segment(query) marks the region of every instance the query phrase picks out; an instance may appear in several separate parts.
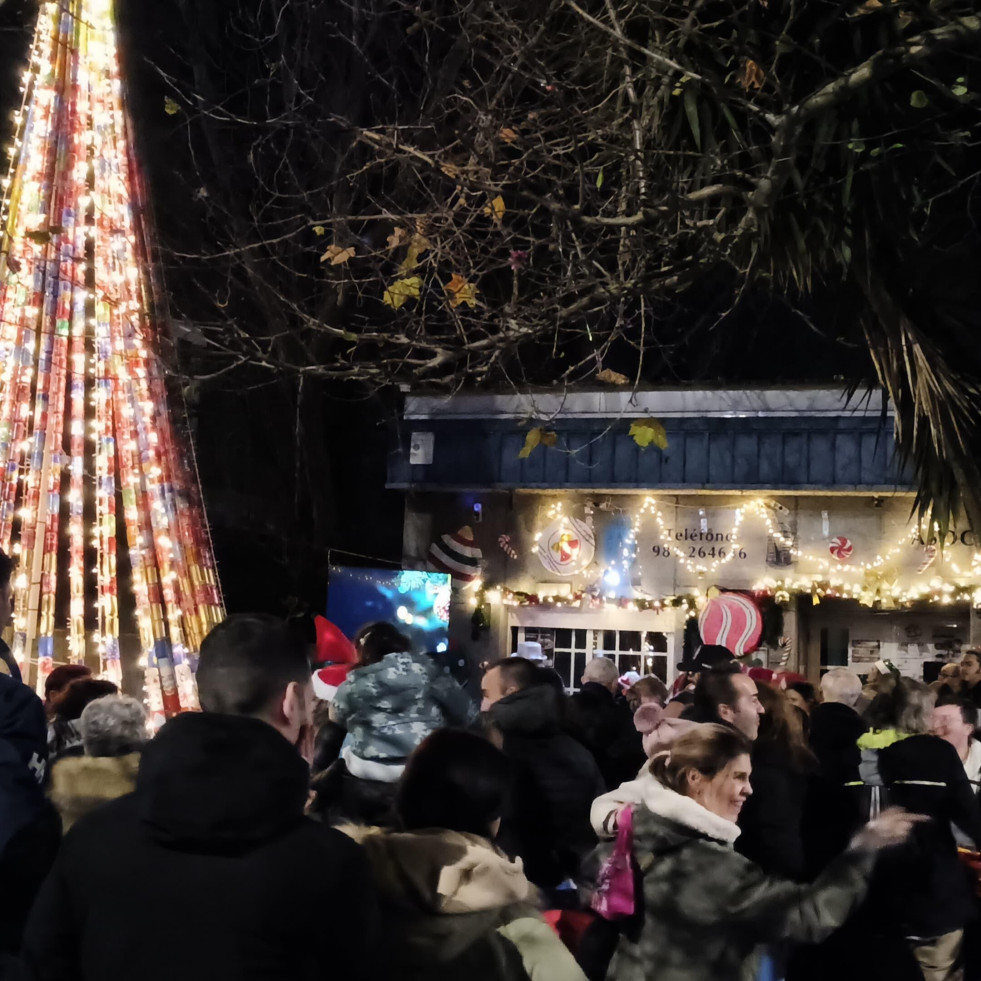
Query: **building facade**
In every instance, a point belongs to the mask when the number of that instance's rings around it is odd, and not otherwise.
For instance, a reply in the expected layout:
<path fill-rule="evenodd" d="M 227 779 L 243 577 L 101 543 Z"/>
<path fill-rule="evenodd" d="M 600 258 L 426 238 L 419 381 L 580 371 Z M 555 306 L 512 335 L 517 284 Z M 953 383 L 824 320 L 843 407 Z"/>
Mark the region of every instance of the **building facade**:
<path fill-rule="evenodd" d="M 475 663 L 514 652 L 521 641 L 538 640 L 570 688 L 577 688 L 587 659 L 599 653 L 615 658 L 621 669 L 657 674 L 670 683 L 685 646 L 718 640 L 766 666 L 785 666 L 817 678 L 827 666 L 852 665 L 860 672 L 882 657 L 915 675 L 931 674 L 931 665 L 956 656 L 971 642 L 981 560 L 970 528 L 953 531 L 942 544 L 911 521 L 912 485 L 896 457 L 889 413 L 874 399 L 848 405 L 839 390 L 797 389 L 658 390 L 645 392 L 409 397 L 389 468 L 389 486 L 405 491 L 404 566 L 443 569 L 455 574 L 450 635 Z"/>

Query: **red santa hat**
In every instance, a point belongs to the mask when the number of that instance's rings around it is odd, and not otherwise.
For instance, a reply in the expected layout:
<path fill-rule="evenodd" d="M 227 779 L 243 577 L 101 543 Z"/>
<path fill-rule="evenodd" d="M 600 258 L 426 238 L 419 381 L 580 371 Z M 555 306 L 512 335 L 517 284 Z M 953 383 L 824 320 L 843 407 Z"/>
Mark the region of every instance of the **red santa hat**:
<path fill-rule="evenodd" d="M 326 701 L 332 700 L 339 686 L 343 683 L 352 667 L 350 664 L 334 664 L 317 670 L 312 677 L 313 689 L 317 698 Z"/>

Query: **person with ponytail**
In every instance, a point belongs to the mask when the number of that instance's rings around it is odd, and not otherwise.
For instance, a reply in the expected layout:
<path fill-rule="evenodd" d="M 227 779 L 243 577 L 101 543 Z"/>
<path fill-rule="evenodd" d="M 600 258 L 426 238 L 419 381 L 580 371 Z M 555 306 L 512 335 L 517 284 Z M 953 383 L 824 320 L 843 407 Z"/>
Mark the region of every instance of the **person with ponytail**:
<path fill-rule="evenodd" d="M 642 897 L 624 926 L 607 975 L 608 981 L 724 981 L 755 977 L 764 945 L 774 941 L 818 942 L 840 926 L 863 900 L 877 852 L 905 841 L 920 818 L 890 809 L 860 830 L 844 853 L 812 884 L 804 885 L 769 875 L 732 848 L 740 832 L 736 821 L 751 792 L 750 740 L 732 727 L 706 723 L 678 737 L 668 750 L 657 753 L 648 765 L 651 779 L 644 781 L 642 800 L 633 806 L 633 855 Z"/>

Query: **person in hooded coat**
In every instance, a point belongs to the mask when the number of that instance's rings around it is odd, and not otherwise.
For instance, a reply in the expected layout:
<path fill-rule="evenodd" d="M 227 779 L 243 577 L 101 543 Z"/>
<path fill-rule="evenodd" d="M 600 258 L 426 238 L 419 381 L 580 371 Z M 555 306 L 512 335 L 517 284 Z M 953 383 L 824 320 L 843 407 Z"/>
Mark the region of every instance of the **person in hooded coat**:
<path fill-rule="evenodd" d="M 312 755 L 312 688 L 306 647 L 282 622 L 270 617 L 236 615 L 216 627 L 202 643 L 197 678 L 203 712 L 182 714 L 169 721 L 144 749 L 135 792 L 101 806 L 79 820 L 70 831 L 32 911 L 21 956 L 24 981 L 133 981 L 214 981 L 227 978 L 236 981 L 376 981 L 377 901 L 365 855 L 349 838 L 304 816 L 309 780 L 308 756 Z"/>
<path fill-rule="evenodd" d="M 378 829 L 344 828 L 362 842 L 371 863 L 380 898 L 387 955 L 383 975 L 405 981 L 585 981 L 581 969 L 535 907 L 535 891 L 523 873 L 520 860 L 511 860 L 492 843 L 509 786 L 509 763 L 503 753 L 477 734 L 443 729 L 428 737 L 413 753 L 399 786 L 395 806 L 400 832 L 385 833 Z"/>
<path fill-rule="evenodd" d="M 30 688 L 8 675 L 0 675 L 0 979 L 8 976 L 21 944 L 21 938 L 31 905 L 55 857 L 60 837 L 60 826 L 57 813 L 45 797 L 42 788 L 47 766 L 46 721 L 42 703 Z"/>
<path fill-rule="evenodd" d="M 512 788 L 497 841 L 508 854 L 522 858 L 527 878 L 541 889 L 552 890 L 577 876 L 580 864 L 597 843 L 589 822 L 591 802 L 607 789 L 594 757 L 574 738 L 562 731 L 559 698 L 551 686 L 540 682 L 539 669 L 529 660 L 512 656 L 490 666 L 482 679 L 483 709 L 503 736 L 503 751 L 512 763 Z"/>
<path fill-rule="evenodd" d="M 89 703 L 80 715 L 79 724 L 84 750 L 84 756 L 66 756 L 52 766 L 49 796 L 61 815 L 63 832 L 67 832 L 76 821 L 100 805 L 132 792 L 135 787 L 141 751 L 147 740 L 147 717 L 143 705 L 135 699 L 126 696 L 108 695 Z"/>
<path fill-rule="evenodd" d="M 655 756 L 651 764 L 654 780 L 647 785 L 641 803 L 633 807 L 633 853 L 641 898 L 633 915 L 622 925 L 622 934 L 607 976 L 608 981 L 751 981 L 758 978 L 764 944 L 775 941 L 817 942 L 843 923 L 864 898 L 876 852 L 905 841 L 918 818 L 893 809 L 860 831 L 847 851 L 813 884 L 801 885 L 766 873 L 732 848 L 741 831 L 735 821 L 751 790 L 750 742 L 732 727 L 706 724 L 680 737 L 668 752 Z"/>

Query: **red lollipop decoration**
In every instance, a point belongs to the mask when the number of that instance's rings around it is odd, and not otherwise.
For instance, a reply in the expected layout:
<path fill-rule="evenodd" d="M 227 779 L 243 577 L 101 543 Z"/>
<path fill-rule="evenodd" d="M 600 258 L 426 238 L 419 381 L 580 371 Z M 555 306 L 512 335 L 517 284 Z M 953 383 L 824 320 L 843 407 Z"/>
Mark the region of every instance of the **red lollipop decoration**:
<path fill-rule="evenodd" d="M 839 536 L 832 539 L 829 544 L 829 552 L 837 561 L 842 562 L 847 561 L 851 556 L 853 552 L 853 543 L 846 537 Z"/>
<path fill-rule="evenodd" d="M 750 597 L 742 593 L 730 592 L 715 596 L 707 602 L 699 617 L 699 629 L 703 643 L 707 645 L 719 645 L 725 647 L 736 657 L 741 657 L 757 649 L 762 635 L 762 618 L 758 607 Z"/>

